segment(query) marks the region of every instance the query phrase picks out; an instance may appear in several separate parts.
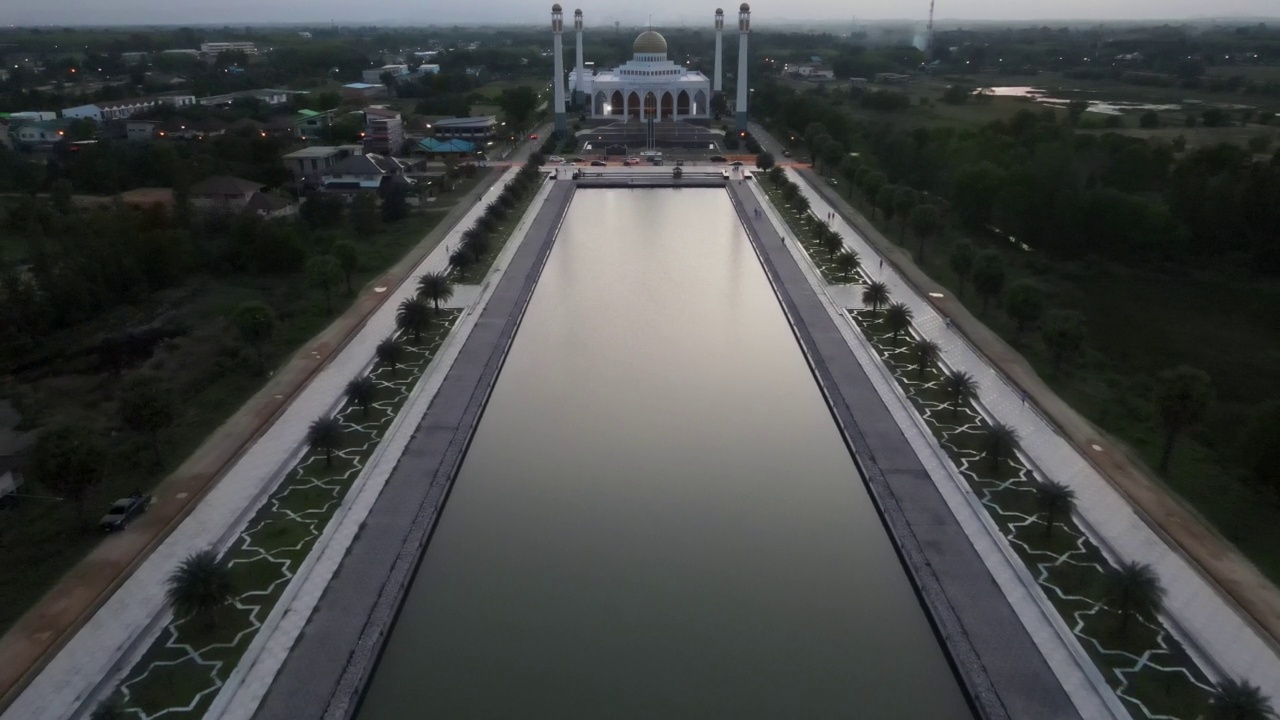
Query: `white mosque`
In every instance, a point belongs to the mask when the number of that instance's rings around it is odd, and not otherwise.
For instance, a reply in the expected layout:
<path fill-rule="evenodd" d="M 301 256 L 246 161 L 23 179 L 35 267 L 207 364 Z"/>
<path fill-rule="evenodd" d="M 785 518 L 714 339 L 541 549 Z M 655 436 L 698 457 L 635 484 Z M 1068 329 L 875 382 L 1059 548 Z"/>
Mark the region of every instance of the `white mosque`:
<path fill-rule="evenodd" d="M 713 89 L 719 91 L 721 83 L 721 37 L 724 21 L 724 12 L 717 8 L 715 19 L 716 34 L 714 82 L 700 72 L 686 68 L 668 59 L 666 39 L 654 30 L 642 31 L 633 44 L 633 59 L 616 68 L 596 70 L 584 67 L 582 51 L 582 10 L 574 12 L 574 26 L 577 36 L 576 67 L 568 79 L 571 97 L 583 99 L 583 105 L 591 119 L 624 121 L 631 120 L 653 120 L 658 122 L 710 118 Z M 558 3 L 552 7 L 556 90 L 555 99 L 557 129 L 563 130 L 565 99 L 561 54 L 562 8 Z M 740 53 L 738 115 L 745 128 L 746 108 L 746 37 L 749 30 L 749 6 L 744 2 L 740 8 Z"/>

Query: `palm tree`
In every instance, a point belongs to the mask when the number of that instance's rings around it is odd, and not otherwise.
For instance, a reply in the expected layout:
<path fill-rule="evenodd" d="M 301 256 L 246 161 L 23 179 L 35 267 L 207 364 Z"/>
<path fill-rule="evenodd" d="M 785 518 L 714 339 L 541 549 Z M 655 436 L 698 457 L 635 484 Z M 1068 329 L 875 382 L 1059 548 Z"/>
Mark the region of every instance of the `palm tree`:
<path fill-rule="evenodd" d="M 1211 699 L 1208 720 L 1273 720 L 1277 715 L 1269 699 L 1265 696 L 1260 688 L 1247 681 L 1228 678 L 1217 685 Z"/>
<path fill-rule="evenodd" d="M 1076 497 L 1074 490 L 1062 483 L 1052 480 L 1046 480 L 1037 484 L 1036 488 L 1038 505 L 1040 510 L 1044 515 L 1045 529 L 1045 535 L 1049 536 L 1060 517 L 1067 516 L 1074 512 Z"/>
<path fill-rule="evenodd" d="M 829 259 L 834 258 L 844 247 L 843 237 L 836 231 L 824 225 L 819 225 L 819 243 L 822 248 L 828 252 Z"/>
<path fill-rule="evenodd" d="M 427 273 L 419 277 L 418 284 L 418 296 L 433 303 L 434 308 L 438 315 L 440 302 L 446 302 L 453 296 L 454 290 L 453 284 L 448 280 L 448 274 L 441 272 Z"/>
<path fill-rule="evenodd" d="M 367 418 L 369 410 L 376 388 L 376 384 L 370 375 L 362 375 L 349 381 L 346 387 L 346 396 L 349 401 L 360 406 L 362 410 L 363 416 Z"/>
<path fill-rule="evenodd" d="M 188 555 L 168 577 L 166 596 L 176 615 L 202 617 L 212 626 L 216 621 L 216 610 L 233 601 L 236 593 L 229 569 L 219 561 L 215 550 L 207 549 Z"/>
<path fill-rule="evenodd" d="M 872 281 L 864 290 L 861 298 L 864 305 L 870 305 L 873 310 L 879 310 L 881 306 L 888 304 L 890 295 L 886 284 L 879 281 Z"/>
<path fill-rule="evenodd" d="M 851 274 L 857 267 L 859 263 L 859 258 L 856 252 L 851 250 L 845 249 L 835 255 L 834 262 L 837 269 L 841 274 L 846 283 L 849 281 Z M 836 233 L 837 238 L 839 233 Z"/>
<path fill-rule="evenodd" d="M 403 345 L 393 336 L 389 336 L 380 342 L 376 349 L 376 356 L 380 363 L 391 368 L 392 377 L 396 377 L 396 372 L 400 358 L 403 354 Z"/>
<path fill-rule="evenodd" d="M 415 342 L 420 341 L 422 331 L 430 321 L 431 310 L 424 300 L 418 297 L 404 299 L 398 308 L 396 316 L 396 322 L 399 329 L 412 333 Z"/>
<path fill-rule="evenodd" d="M 89 717 L 89 720 L 126 720 L 127 716 L 126 711 L 117 698 L 113 697 L 103 701 L 98 705 Z"/>
<path fill-rule="evenodd" d="M 313 421 L 308 428 L 307 439 L 309 446 L 314 450 L 324 450 L 326 459 L 326 467 L 331 466 L 332 454 L 337 449 L 341 439 L 342 431 L 342 424 L 336 417 L 324 416 Z"/>
<path fill-rule="evenodd" d="M 898 302 L 889 305 L 886 309 L 885 319 L 888 326 L 892 332 L 893 346 L 897 347 L 900 334 L 908 329 L 914 312 L 904 303 Z"/>
<path fill-rule="evenodd" d="M 1018 436 L 1016 429 L 1004 423 L 997 422 L 988 427 L 984 439 L 984 452 L 990 461 L 993 470 L 998 466 L 999 462 L 1011 454 L 1016 443 Z"/>
<path fill-rule="evenodd" d="M 1165 591 L 1151 565 L 1134 561 L 1121 562 L 1117 569 L 1107 574 L 1103 602 L 1121 615 L 1120 631 L 1124 633 L 1132 616 L 1152 618 L 1162 610 Z"/>
<path fill-rule="evenodd" d="M 1177 368 L 1163 372 L 1156 378 L 1160 383 L 1157 396 L 1157 402 L 1165 432 L 1165 438 L 1158 466 L 1159 472 L 1167 472 L 1176 440 L 1184 429 L 1201 421 L 1204 417 L 1213 399 L 1213 391 L 1210 378 L 1206 373 L 1198 369 L 1184 365 Z"/>
<path fill-rule="evenodd" d="M 916 343 L 915 347 L 917 364 L 917 377 L 922 377 L 927 369 L 928 365 L 936 360 L 939 356 L 941 352 L 941 348 L 937 342 L 926 339 L 922 339 Z"/>
<path fill-rule="evenodd" d="M 977 382 L 970 373 L 962 370 L 954 370 L 944 376 L 943 386 L 950 400 L 953 418 L 957 415 L 960 405 L 965 401 L 972 398 L 976 395 L 978 387 Z"/>

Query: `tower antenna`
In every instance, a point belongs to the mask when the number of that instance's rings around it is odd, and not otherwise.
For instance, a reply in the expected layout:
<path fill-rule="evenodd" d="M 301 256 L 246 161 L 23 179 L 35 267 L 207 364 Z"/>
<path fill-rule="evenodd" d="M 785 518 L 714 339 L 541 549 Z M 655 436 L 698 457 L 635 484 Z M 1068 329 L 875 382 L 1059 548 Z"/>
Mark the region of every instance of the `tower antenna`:
<path fill-rule="evenodd" d="M 934 34 L 934 13 L 936 0 L 930 0 L 930 4 L 927 27 L 927 33 L 926 46 L 925 50 L 926 54 L 925 60 L 927 65 L 933 52 Z"/>

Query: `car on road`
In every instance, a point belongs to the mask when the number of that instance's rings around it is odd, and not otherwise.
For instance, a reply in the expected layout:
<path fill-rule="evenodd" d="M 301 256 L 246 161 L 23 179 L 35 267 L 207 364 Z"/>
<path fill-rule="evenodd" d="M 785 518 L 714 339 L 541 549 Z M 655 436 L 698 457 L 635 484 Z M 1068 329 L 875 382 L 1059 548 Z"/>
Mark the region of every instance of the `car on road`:
<path fill-rule="evenodd" d="M 785 151 L 782 153 L 783 157 L 787 158 L 791 158 L 792 157 L 792 153 L 788 150 L 789 151 Z"/>
<path fill-rule="evenodd" d="M 552 155 L 547 159 L 549 163 L 562 163 L 566 161 L 563 157 Z"/>
<path fill-rule="evenodd" d="M 577 163 L 585 162 L 583 157 L 571 157 L 567 159 L 572 162 Z"/>
<path fill-rule="evenodd" d="M 709 160 L 711 162 L 726 162 L 726 158 L 723 156 L 716 155 L 710 157 Z"/>
<path fill-rule="evenodd" d="M 590 164 L 594 167 L 603 167 L 607 166 L 607 162 L 600 160 L 593 160 Z"/>
<path fill-rule="evenodd" d="M 638 165 L 639 163 L 639 159 L 634 157 L 629 157 L 624 160 L 623 164 L 627 166 Z"/>
<path fill-rule="evenodd" d="M 676 162 L 676 166 L 681 167 L 683 166 L 685 161 L 682 159 L 678 159 Z"/>
<path fill-rule="evenodd" d="M 100 521 L 99 528 L 108 532 L 124 529 L 133 519 L 145 512 L 151 498 L 139 492 L 134 492 L 130 496 L 116 500 Z"/>
<path fill-rule="evenodd" d="M 565 160 L 560 163 L 561 166 L 574 166 L 577 164 L 573 162 L 568 160 Z"/>
<path fill-rule="evenodd" d="M 742 167 L 743 163 L 740 161 L 735 161 L 731 163 L 730 164 L 731 167 Z"/>
<path fill-rule="evenodd" d="M 539 136 L 538 135 L 537 133 L 532 133 L 528 136 L 530 140 L 537 140 Z"/>

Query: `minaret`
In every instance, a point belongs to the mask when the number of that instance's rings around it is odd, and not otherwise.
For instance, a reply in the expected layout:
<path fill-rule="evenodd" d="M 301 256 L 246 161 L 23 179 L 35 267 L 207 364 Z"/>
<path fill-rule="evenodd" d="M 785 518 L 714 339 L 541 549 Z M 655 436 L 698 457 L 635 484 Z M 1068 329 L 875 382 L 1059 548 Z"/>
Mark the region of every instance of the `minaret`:
<path fill-rule="evenodd" d="M 722 9 L 717 8 L 715 12 L 715 51 L 714 60 L 713 91 L 719 94 L 722 90 L 722 35 L 724 24 L 724 14 Z"/>
<path fill-rule="evenodd" d="M 583 99 L 583 67 L 584 63 L 583 50 L 583 14 L 580 8 L 574 12 L 574 27 L 576 34 L 576 55 L 575 88 L 573 99 L 573 104 L 576 108 L 581 106 Z"/>
<path fill-rule="evenodd" d="M 554 127 L 557 132 L 562 134 L 567 131 L 567 120 L 565 112 L 565 90 L 564 86 L 565 78 L 563 69 L 562 44 L 563 19 L 561 6 L 557 3 L 552 6 L 552 18 L 554 69 L 554 102 L 553 106 L 554 118 Z"/>
<path fill-rule="evenodd" d="M 750 30 L 750 9 L 748 3 L 743 2 L 740 7 L 739 20 L 740 38 L 738 60 L 738 83 L 736 105 L 736 129 L 740 132 L 745 132 L 747 128 L 748 62 L 748 37 Z"/>

